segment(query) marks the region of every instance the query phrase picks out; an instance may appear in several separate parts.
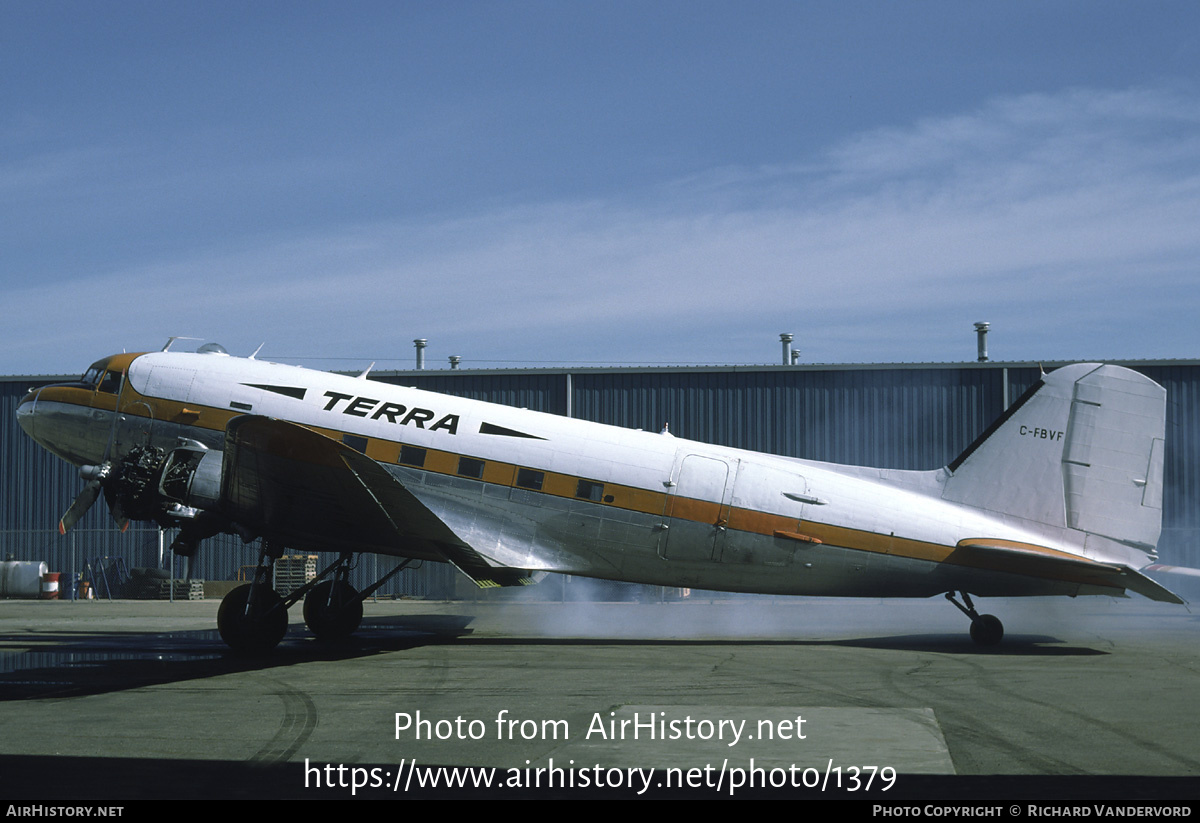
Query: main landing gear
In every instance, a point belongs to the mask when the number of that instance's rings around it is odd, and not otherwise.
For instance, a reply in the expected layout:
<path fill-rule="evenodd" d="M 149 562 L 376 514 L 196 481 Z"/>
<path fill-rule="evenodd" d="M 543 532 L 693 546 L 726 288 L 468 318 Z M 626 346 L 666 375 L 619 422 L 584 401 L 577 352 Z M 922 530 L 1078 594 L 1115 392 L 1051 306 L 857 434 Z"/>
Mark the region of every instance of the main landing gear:
<path fill-rule="evenodd" d="M 264 540 L 252 581 L 235 589 L 224 597 L 218 611 L 218 630 L 223 640 L 235 651 L 252 654 L 267 653 L 281 641 L 288 628 L 288 608 L 303 598 L 304 621 L 319 640 L 338 640 L 349 636 L 359 627 L 363 614 L 363 601 L 377 591 L 386 582 L 414 561 L 407 560 L 395 567 L 363 592 L 359 592 L 347 581 L 353 566 L 353 553 L 344 552 L 314 579 L 284 598 L 273 590 L 271 583 L 274 560 L 282 555 L 283 547 Z"/>
<path fill-rule="evenodd" d="M 999 643 L 1003 637 L 1004 631 L 1002 622 L 996 616 L 988 614 L 980 615 L 975 608 L 969 595 L 964 590 L 961 595 L 965 605 L 959 603 L 954 596 L 954 592 L 946 592 L 946 598 L 971 619 L 970 634 L 971 638 L 978 646 L 993 646 Z"/>
<path fill-rule="evenodd" d="M 347 580 L 352 567 L 352 555 L 344 552 L 330 569 L 326 569 L 318 579 L 325 577 L 333 569 L 333 579 L 317 581 L 304 596 L 303 613 L 305 623 L 317 638 L 323 640 L 333 640 L 347 637 L 358 629 L 363 615 L 363 598 Z"/>
<path fill-rule="evenodd" d="M 271 586 L 273 563 L 282 553 L 282 547 L 277 547 L 263 540 L 259 561 L 251 582 L 236 588 L 224 597 L 219 608 L 217 618 L 219 634 L 233 651 L 254 654 L 272 650 L 282 639 L 288 627 L 287 604 Z"/>

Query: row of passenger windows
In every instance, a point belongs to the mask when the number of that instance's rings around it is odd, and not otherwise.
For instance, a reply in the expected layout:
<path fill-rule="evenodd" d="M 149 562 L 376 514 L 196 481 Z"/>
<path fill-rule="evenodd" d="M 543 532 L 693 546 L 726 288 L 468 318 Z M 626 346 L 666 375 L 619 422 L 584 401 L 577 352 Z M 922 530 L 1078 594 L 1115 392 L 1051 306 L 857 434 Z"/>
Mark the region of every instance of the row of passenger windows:
<path fill-rule="evenodd" d="M 612 502 L 611 496 L 605 498 L 603 492 L 605 484 L 590 480 L 578 479 L 575 497 L 596 502 Z M 545 479 L 545 472 L 526 468 L 518 468 L 515 486 L 532 490 L 542 490 Z M 475 479 L 482 479 L 486 461 L 468 457 L 459 457 L 457 472 L 459 476 Z M 427 449 L 402 444 L 399 459 L 400 464 L 423 468 L 427 455 Z"/>

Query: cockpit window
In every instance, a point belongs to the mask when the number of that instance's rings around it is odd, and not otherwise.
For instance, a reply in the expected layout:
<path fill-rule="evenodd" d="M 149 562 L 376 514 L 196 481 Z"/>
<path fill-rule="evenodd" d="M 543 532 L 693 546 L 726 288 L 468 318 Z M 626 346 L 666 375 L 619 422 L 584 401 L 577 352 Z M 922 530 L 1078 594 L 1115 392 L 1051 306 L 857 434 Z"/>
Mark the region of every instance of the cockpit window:
<path fill-rule="evenodd" d="M 119 394 L 121 382 L 123 376 L 122 372 L 110 370 L 105 374 L 98 387 L 99 391 L 112 394 Z"/>
<path fill-rule="evenodd" d="M 92 364 L 82 377 L 81 382 L 89 386 L 93 387 L 97 386 L 104 371 L 104 367 L 103 363 Z"/>

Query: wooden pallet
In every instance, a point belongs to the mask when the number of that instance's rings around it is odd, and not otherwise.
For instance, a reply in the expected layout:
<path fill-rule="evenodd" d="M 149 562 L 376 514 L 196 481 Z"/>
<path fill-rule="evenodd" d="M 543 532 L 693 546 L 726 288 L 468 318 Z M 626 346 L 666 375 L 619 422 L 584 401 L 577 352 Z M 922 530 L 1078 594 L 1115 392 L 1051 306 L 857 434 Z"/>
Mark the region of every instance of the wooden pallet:
<path fill-rule="evenodd" d="M 200 580 L 188 580 L 176 579 L 172 581 L 166 580 L 157 581 L 156 591 L 151 599 L 162 600 L 204 600 L 204 582 Z M 174 592 L 172 597 L 172 584 L 174 584 Z"/>
<path fill-rule="evenodd" d="M 274 575 L 274 589 L 284 597 L 315 578 L 316 574 L 317 555 L 283 555 L 273 563 Z"/>

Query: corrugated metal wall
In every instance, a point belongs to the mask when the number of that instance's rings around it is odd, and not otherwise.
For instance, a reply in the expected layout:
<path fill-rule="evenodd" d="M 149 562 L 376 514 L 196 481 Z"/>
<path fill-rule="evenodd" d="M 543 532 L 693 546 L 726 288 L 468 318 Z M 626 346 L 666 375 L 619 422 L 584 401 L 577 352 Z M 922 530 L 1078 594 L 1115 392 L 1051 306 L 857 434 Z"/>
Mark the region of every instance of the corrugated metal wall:
<path fill-rule="evenodd" d="M 600 373 L 575 376 L 574 416 L 620 426 L 658 430 L 667 422 L 676 436 L 754 450 L 825 461 L 897 468 L 935 468 L 945 464 L 1002 410 L 1001 372 L 981 369 L 857 370 L 816 371 L 783 369 L 767 371 L 705 372 L 626 374 Z"/>
<path fill-rule="evenodd" d="M 1164 468 L 1164 502 L 1163 533 L 1159 543 L 1159 553 L 1163 563 L 1200 568 L 1200 366 L 1191 364 L 1136 367 L 1140 371 L 1165 387 L 1167 394 L 1166 456 Z"/>
<path fill-rule="evenodd" d="M 81 487 L 76 469 L 37 446 L 20 428 L 15 419 L 16 406 L 29 387 L 44 384 L 48 380 L 42 379 L 0 378 L 0 533 L 12 530 L 41 529 L 54 526 L 65 509 L 59 509 L 63 500 L 69 505 Z M 102 525 L 105 521 L 95 520 L 90 513 L 84 526 Z"/>
<path fill-rule="evenodd" d="M 737 447 L 825 461 L 903 469 L 930 469 L 946 464 L 964 448 L 1039 376 L 1037 365 L 992 363 L 900 366 L 762 367 L 476 371 L 380 372 L 372 379 L 655 432 L 667 423 L 675 436 Z M 121 556 L 130 567 L 158 565 L 158 536 L 155 530 L 116 532 L 99 504 L 82 520 L 73 536 L 60 537 L 53 528 L 82 486 L 75 470 L 35 445 L 15 424 L 15 403 L 38 378 L 0 378 L 0 557 L 47 561 L 54 570 L 80 569 L 84 558 Z M 1163 562 L 1200 567 L 1200 363 L 1128 364 L 1164 385 L 1169 393 L 1163 539 L 1159 547 Z M 256 562 L 254 547 L 225 536 L 205 543 L 192 571 L 195 577 L 233 580 L 240 567 Z M 447 591 L 453 584 L 453 571 L 441 564 L 427 564 L 424 569 L 397 576 L 380 593 L 418 595 Z M 392 561 L 365 557 L 353 579 L 361 588 L 389 568 Z"/>

